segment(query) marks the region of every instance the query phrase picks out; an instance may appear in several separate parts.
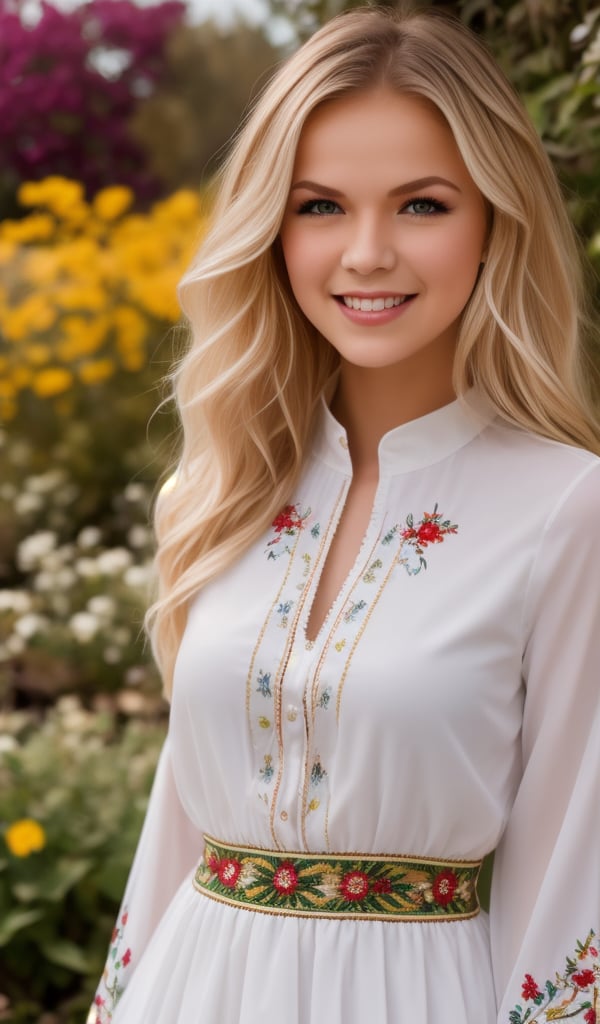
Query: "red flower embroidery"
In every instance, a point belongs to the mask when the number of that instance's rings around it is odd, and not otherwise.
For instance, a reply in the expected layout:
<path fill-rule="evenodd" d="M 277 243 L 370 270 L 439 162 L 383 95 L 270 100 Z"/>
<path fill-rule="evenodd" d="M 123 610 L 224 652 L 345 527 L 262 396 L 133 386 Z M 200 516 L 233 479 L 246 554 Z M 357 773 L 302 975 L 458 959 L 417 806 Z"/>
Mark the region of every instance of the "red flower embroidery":
<path fill-rule="evenodd" d="M 372 884 L 372 889 L 373 893 L 382 894 L 388 894 L 392 892 L 392 884 L 390 879 L 386 878 L 382 878 L 380 879 L 376 879 Z"/>
<path fill-rule="evenodd" d="M 419 527 L 416 532 L 416 536 L 419 542 L 424 546 L 430 543 L 435 543 L 442 542 L 443 538 L 443 534 L 441 528 L 436 522 L 428 521 L 424 521 Z"/>
<path fill-rule="evenodd" d="M 113 929 L 111 936 L 111 944 L 115 942 L 119 933 L 119 929 L 116 925 Z"/>
<path fill-rule="evenodd" d="M 241 866 L 240 862 L 234 859 L 225 858 L 219 862 L 217 872 L 219 879 L 223 885 L 229 888 L 234 888 L 237 882 L 241 870 Z"/>
<path fill-rule="evenodd" d="M 121 922 L 124 927 L 127 923 L 128 917 L 128 913 L 129 912 L 125 911 L 122 916 L 121 921 Z"/>
<path fill-rule="evenodd" d="M 272 524 L 277 533 L 281 533 L 284 531 L 291 531 L 302 528 L 303 524 L 302 518 L 299 516 L 298 511 L 295 505 L 288 505 L 277 515 Z"/>
<path fill-rule="evenodd" d="M 103 997 L 99 995 L 96 995 L 94 1002 L 95 1005 L 100 1006 L 100 1007 L 104 1005 L 105 1001 Z"/>
<path fill-rule="evenodd" d="M 356 901 L 364 899 L 367 895 L 369 890 L 369 882 L 368 877 L 364 872 L 358 871 L 350 871 L 345 874 L 342 879 L 340 885 L 340 890 L 346 900 L 351 901 Z"/>
<path fill-rule="evenodd" d="M 290 862 L 283 862 L 276 870 L 273 877 L 273 887 L 282 895 L 291 895 L 296 890 L 298 883 L 298 876 L 294 865 Z"/>
<path fill-rule="evenodd" d="M 220 861 L 216 854 L 213 851 L 208 858 L 207 865 L 214 874 L 218 873 Z"/>
<path fill-rule="evenodd" d="M 130 947 L 125 952 L 121 960 L 123 966 L 126 967 L 129 963 L 131 960 L 131 956 L 132 956 Z"/>
<path fill-rule="evenodd" d="M 522 997 L 527 1000 L 535 1000 L 542 996 L 542 994 L 531 974 L 525 974 L 525 979 L 522 988 Z"/>
<path fill-rule="evenodd" d="M 595 1010 L 590 1007 L 584 1015 L 584 1019 L 587 1024 L 596 1024 L 597 1020 L 597 1016 Z"/>
<path fill-rule="evenodd" d="M 589 969 L 586 969 L 578 973 L 572 974 L 572 979 L 578 987 L 582 989 L 587 988 L 595 983 L 595 976 L 593 971 Z"/>
<path fill-rule="evenodd" d="M 598 951 L 596 947 L 592 946 L 590 946 L 588 951 L 591 956 L 597 957 L 598 955 Z"/>
<path fill-rule="evenodd" d="M 457 887 L 458 882 L 457 877 L 453 871 L 446 869 L 438 874 L 434 880 L 432 887 L 433 895 L 435 900 L 439 905 L 446 906 L 452 901 Z"/>

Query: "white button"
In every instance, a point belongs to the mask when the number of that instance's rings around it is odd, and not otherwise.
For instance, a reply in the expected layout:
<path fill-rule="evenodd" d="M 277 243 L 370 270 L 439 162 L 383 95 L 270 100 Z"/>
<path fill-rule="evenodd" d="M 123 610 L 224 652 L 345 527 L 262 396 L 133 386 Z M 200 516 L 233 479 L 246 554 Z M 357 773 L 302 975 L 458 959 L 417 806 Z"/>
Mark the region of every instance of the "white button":
<path fill-rule="evenodd" d="M 298 713 L 297 707 L 291 704 L 287 707 L 287 719 L 291 722 L 296 721 Z"/>
<path fill-rule="evenodd" d="M 283 822 L 287 821 L 288 817 L 288 813 L 284 810 L 280 812 L 280 817 Z"/>

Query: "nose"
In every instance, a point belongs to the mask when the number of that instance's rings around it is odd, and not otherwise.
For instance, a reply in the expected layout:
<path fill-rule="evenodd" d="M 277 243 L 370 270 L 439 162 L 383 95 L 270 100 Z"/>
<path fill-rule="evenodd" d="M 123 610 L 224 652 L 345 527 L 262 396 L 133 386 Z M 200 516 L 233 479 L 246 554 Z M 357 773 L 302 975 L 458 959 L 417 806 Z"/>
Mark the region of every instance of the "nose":
<path fill-rule="evenodd" d="M 361 275 L 365 276 L 382 269 L 389 270 L 394 267 L 396 259 L 395 251 L 385 226 L 381 222 L 379 218 L 371 216 L 362 218 L 349 226 L 350 230 L 344 248 L 341 259 L 341 264 L 344 270 L 352 270 Z"/>

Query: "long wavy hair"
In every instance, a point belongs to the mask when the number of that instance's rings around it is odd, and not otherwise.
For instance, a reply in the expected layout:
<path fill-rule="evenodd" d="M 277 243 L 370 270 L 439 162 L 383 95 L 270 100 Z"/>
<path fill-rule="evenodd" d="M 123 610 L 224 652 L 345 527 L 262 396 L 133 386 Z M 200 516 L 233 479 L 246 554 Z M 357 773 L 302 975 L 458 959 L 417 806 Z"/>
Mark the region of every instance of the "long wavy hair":
<path fill-rule="evenodd" d="M 180 302 L 189 327 L 189 343 L 171 378 L 183 431 L 175 485 L 162 491 L 156 509 L 158 597 L 148 612 L 147 626 L 168 694 L 191 597 L 246 550 L 289 499 L 302 469 L 320 395 L 337 368 L 338 356 L 300 312 L 291 292 L 278 240 L 300 134 L 307 117 L 319 104 L 355 92 L 381 86 L 426 98 L 444 114 L 468 171 L 492 210 L 485 266 L 462 318 L 454 365 L 454 385 L 457 396 L 476 384 L 506 420 L 549 438 L 599 451 L 597 424 L 583 383 L 580 325 L 583 293 L 580 251 L 551 165 L 516 93 L 480 40 L 459 22 L 435 10 L 400 13 L 374 7 L 350 11 L 331 20 L 280 67 L 241 128 L 220 175 L 211 228 L 180 286 Z"/>

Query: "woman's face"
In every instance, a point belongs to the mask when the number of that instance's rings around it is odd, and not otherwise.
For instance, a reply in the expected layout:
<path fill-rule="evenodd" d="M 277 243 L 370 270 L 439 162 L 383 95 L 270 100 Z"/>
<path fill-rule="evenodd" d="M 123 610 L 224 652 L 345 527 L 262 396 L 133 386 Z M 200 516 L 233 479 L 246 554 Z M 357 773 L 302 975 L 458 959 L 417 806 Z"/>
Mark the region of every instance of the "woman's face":
<path fill-rule="evenodd" d="M 383 369 L 415 358 L 429 368 L 438 353 L 447 368 L 456 342 L 461 315 L 475 285 L 487 235 L 486 204 L 466 169 L 448 124 L 434 106 L 422 98 L 381 88 L 331 101 L 316 109 L 306 122 L 297 151 L 290 193 L 281 229 L 282 248 L 292 289 L 304 314 L 346 361 L 357 366 Z"/>

